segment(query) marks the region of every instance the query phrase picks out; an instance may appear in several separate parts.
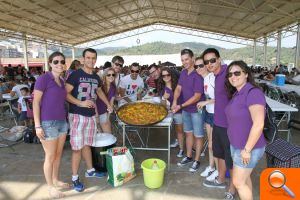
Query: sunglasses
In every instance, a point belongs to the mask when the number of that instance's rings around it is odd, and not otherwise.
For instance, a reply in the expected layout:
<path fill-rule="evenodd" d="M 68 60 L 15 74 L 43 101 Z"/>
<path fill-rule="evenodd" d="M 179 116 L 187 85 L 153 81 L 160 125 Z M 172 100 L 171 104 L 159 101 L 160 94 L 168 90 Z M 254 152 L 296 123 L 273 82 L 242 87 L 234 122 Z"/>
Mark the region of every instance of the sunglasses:
<path fill-rule="evenodd" d="M 139 70 L 134 71 L 136 70 L 131 70 L 131 73 L 139 73 Z"/>
<path fill-rule="evenodd" d="M 233 72 L 229 72 L 227 76 L 227 78 L 229 78 L 233 76 L 233 75 L 236 76 L 240 76 L 242 71 L 237 71 Z"/>
<path fill-rule="evenodd" d="M 218 58 L 212 58 L 209 60 L 204 60 L 204 65 L 208 65 L 209 63 L 214 64 L 212 63 L 216 63 L 217 59 Z"/>
<path fill-rule="evenodd" d="M 196 69 L 205 67 L 204 66 L 204 64 L 200 64 L 198 65 L 194 65 L 195 70 Z"/>
<path fill-rule="evenodd" d="M 120 67 L 122 67 L 124 65 L 119 63 L 113 63 L 116 65 Z"/>
<path fill-rule="evenodd" d="M 161 76 L 163 77 L 163 78 L 172 76 L 169 74 L 165 74 Z"/>
<path fill-rule="evenodd" d="M 65 60 L 60 60 L 62 61 L 57 60 L 53 60 L 52 63 L 56 65 L 60 62 L 63 66 L 65 64 Z"/>
<path fill-rule="evenodd" d="M 107 74 L 107 77 L 112 77 L 110 76 L 115 77 L 115 74 Z"/>

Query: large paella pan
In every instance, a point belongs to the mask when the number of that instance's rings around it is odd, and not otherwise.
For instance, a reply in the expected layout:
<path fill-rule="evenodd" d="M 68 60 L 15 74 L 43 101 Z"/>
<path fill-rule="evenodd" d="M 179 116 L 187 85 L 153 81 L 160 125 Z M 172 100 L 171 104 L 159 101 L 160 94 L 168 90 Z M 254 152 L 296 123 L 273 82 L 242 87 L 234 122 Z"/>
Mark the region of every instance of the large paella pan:
<path fill-rule="evenodd" d="M 148 102 L 138 101 L 139 102 L 134 102 L 128 103 L 122 106 L 117 110 L 117 114 L 119 119 L 127 124 L 140 126 L 151 125 L 155 124 L 161 121 L 168 115 L 168 111 L 164 105 L 153 103 Z"/>

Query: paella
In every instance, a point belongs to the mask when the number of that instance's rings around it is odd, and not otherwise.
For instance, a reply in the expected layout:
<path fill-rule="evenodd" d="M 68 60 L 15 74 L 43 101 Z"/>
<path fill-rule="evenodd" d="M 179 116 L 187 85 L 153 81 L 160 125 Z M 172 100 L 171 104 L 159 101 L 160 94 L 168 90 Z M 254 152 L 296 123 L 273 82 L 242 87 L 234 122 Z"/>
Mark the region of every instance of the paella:
<path fill-rule="evenodd" d="M 122 106 L 118 109 L 117 114 L 120 120 L 121 120 L 127 124 L 132 125 L 149 125 L 157 123 L 161 121 L 167 116 L 168 112 L 166 108 L 163 105 L 146 102 L 135 102 L 133 103 L 129 103 Z"/>

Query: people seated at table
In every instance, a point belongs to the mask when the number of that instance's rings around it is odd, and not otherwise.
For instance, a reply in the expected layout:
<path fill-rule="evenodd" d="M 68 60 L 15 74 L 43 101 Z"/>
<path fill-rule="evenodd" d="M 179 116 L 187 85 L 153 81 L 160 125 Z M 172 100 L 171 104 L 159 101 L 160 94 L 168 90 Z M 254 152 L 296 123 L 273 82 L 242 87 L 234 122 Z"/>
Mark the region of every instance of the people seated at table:
<path fill-rule="evenodd" d="M 266 101 L 264 94 L 261 89 L 256 86 L 250 70 L 245 62 L 241 61 L 233 61 L 228 67 L 226 71 L 226 90 L 230 98 L 230 100 L 225 109 L 228 125 L 227 132 L 230 144 L 231 156 L 233 160 L 233 170 L 232 177 L 233 183 L 238 192 L 239 196 L 241 200 L 252 200 L 253 198 L 251 175 L 253 169 L 264 154 L 266 143 L 263 133 Z"/>
<path fill-rule="evenodd" d="M 113 107 L 116 94 L 117 94 L 117 90 L 115 84 L 115 78 L 116 74 L 114 70 L 112 68 L 108 68 L 103 72 L 102 77 L 102 90 L 107 98 L 111 106 L 112 107 Z M 98 113 L 98 117 L 96 117 L 97 121 L 98 119 L 102 130 L 102 132 L 107 133 L 112 133 L 111 126 L 110 118 L 110 114 L 107 110 L 107 107 L 103 101 L 99 98 L 97 98 L 96 103 Z"/>
<path fill-rule="evenodd" d="M 132 64 L 130 67 L 130 74 L 125 76 L 122 79 L 121 77 L 119 88 L 120 97 L 123 99 L 119 100 L 119 106 L 120 106 L 126 103 L 133 102 L 143 99 L 141 94 L 144 88 L 144 84 L 143 79 L 139 76 L 140 68 L 139 64 L 137 63 L 132 63 Z"/>
<path fill-rule="evenodd" d="M 157 85 L 158 94 L 162 97 L 162 101 L 166 106 L 171 107 L 174 97 L 174 92 L 176 88 L 178 81 L 178 77 L 173 70 L 167 67 L 163 67 L 165 68 L 162 68 L 160 76 L 158 80 Z M 182 111 L 180 110 L 173 114 L 173 119 L 175 126 L 175 130 L 177 138 L 170 146 L 171 147 L 177 147 L 179 144 L 179 150 L 176 157 L 180 158 L 184 156 L 184 135 L 183 130 Z M 182 96 L 180 96 L 177 101 L 177 104 L 180 105 L 183 103 L 182 100 Z"/>
<path fill-rule="evenodd" d="M 212 142 L 212 133 L 214 122 L 214 101 L 215 93 L 214 95 L 215 81 L 215 77 L 213 73 L 208 71 L 207 66 L 205 65 L 202 57 L 199 57 L 195 58 L 195 68 L 198 74 L 203 77 L 204 81 L 204 92 L 206 99 L 203 101 L 199 101 L 197 104 L 197 108 L 201 110 L 202 110 L 203 119 L 206 129 L 208 144 L 209 160 L 209 164 L 205 169 L 200 175 L 203 177 L 206 177 L 206 180 L 211 181 L 216 180 L 214 179 L 218 176 L 217 163 L 217 159 L 213 157 Z"/>
<path fill-rule="evenodd" d="M 20 89 L 25 87 L 29 88 L 30 87 L 26 84 L 22 83 L 22 81 L 20 80 L 15 80 L 16 85 L 13 87 L 10 93 L 10 94 L 13 98 L 16 94 L 17 97 L 21 97 L 22 95 Z"/>
<path fill-rule="evenodd" d="M 202 114 L 197 111 L 197 101 L 205 99 L 203 88 L 203 78 L 198 74 L 194 68 L 194 56 L 193 52 L 189 49 L 185 49 L 181 51 L 181 60 L 184 68 L 181 73 L 178 83 L 174 93 L 174 98 L 172 104 L 172 109 L 173 113 L 177 113 L 180 110 L 182 110 L 183 126 L 186 138 L 186 146 L 187 152 L 185 157 L 181 161 L 176 164 L 179 166 L 184 166 L 188 164 L 192 164 L 189 169 L 190 172 L 195 172 L 199 169 L 200 165 L 200 156 L 203 145 L 203 139 L 204 135 Z M 193 160 L 192 156 L 192 149 L 195 141 L 196 154 Z M 183 98 L 182 104 L 178 104 L 177 101 L 181 94 Z"/>

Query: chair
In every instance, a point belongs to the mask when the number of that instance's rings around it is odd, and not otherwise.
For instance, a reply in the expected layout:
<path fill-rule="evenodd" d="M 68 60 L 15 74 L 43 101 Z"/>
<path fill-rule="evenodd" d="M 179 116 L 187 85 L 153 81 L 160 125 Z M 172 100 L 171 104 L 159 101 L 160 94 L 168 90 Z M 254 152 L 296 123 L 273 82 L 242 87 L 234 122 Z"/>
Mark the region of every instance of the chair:
<path fill-rule="evenodd" d="M 295 119 L 291 119 L 288 123 L 288 130 L 291 131 L 291 129 L 297 130 L 300 131 L 300 121 Z"/>

